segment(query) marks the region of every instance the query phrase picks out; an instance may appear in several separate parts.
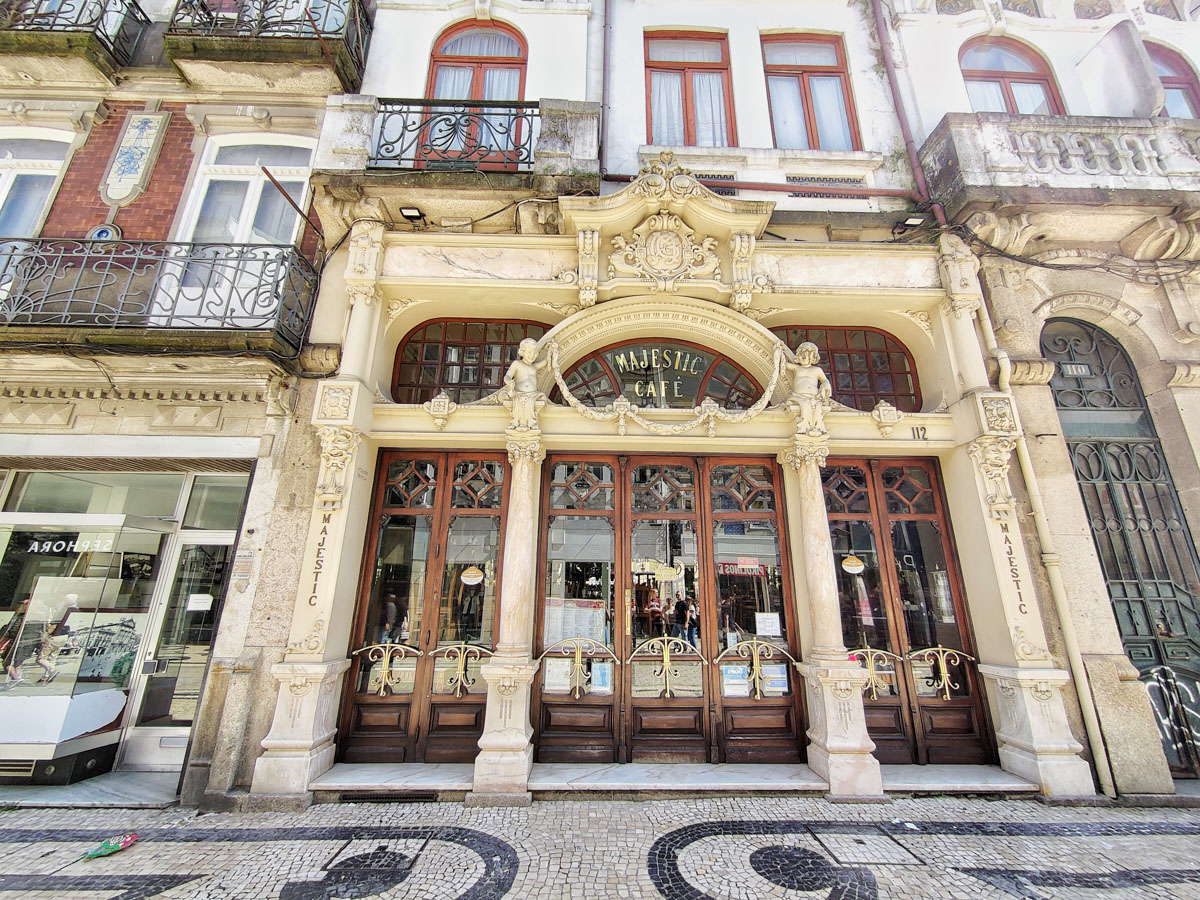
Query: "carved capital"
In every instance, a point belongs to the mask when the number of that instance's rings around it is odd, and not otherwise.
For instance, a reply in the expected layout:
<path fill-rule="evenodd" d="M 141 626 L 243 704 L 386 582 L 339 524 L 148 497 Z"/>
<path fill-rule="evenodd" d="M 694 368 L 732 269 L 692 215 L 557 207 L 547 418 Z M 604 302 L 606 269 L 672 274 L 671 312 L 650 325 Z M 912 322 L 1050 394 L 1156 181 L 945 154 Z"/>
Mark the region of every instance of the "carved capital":
<path fill-rule="evenodd" d="M 827 436 L 820 438 L 797 435 L 789 448 L 782 452 L 780 461 L 799 472 L 806 464 L 812 464 L 819 468 L 824 466 L 829 453 L 829 444 Z"/>
<path fill-rule="evenodd" d="M 361 440 L 361 431 L 350 426 L 325 425 L 318 429 L 321 445 L 321 469 L 318 477 L 317 500 L 320 508 L 335 509 L 342 507 L 346 486 L 346 472 L 351 469 L 353 460 Z"/>
<path fill-rule="evenodd" d="M 370 307 L 378 297 L 377 287 L 374 282 L 346 282 L 345 288 L 352 305 Z"/>
<path fill-rule="evenodd" d="M 507 434 L 506 449 L 510 464 L 514 465 L 520 461 L 526 461 L 535 464 L 540 464 L 544 459 L 546 454 L 542 446 L 540 431 L 529 431 L 515 432 L 510 430 Z"/>

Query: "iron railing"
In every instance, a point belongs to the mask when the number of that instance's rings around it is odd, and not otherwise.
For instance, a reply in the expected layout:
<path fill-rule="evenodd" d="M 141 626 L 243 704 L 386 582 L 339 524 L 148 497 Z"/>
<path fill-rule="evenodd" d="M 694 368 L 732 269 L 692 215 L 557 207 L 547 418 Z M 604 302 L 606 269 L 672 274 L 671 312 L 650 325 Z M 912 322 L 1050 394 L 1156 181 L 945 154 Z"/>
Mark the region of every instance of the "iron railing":
<path fill-rule="evenodd" d="M 134 0 L 9 0 L 0 5 L 0 30 L 93 34 L 105 47 L 119 65 L 129 65 L 150 20 Z"/>
<path fill-rule="evenodd" d="M 540 116 L 538 104 L 512 101 L 391 99 L 379 101 L 369 166 L 387 168 L 416 168 L 436 170 L 479 170 L 522 171 L 532 167 L 535 132 Z"/>
<path fill-rule="evenodd" d="M 364 0 L 179 0 L 172 15 L 168 28 L 169 34 L 220 37 L 269 38 L 306 38 L 320 41 L 333 40 L 343 42 L 356 71 L 361 73 L 365 64 L 366 53 L 372 30 L 372 24 Z"/>
<path fill-rule="evenodd" d="M 274 332 L 296 351 L 300 349 L 315 298 L 317 275 L 312 265 L 292 246 L 246 245 L 52 239 L 1 239 L 0 244 L 0 326 L 69 326 L 88 328 Z"/>

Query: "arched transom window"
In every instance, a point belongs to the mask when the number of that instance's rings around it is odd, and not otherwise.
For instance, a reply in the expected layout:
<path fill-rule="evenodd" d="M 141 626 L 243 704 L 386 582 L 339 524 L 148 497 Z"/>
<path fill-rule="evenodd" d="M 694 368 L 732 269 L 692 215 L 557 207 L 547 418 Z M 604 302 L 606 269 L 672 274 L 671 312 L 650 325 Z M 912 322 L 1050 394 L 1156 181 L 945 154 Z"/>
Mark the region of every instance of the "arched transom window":
<path fill-rule="evenodd" d="M 579 361 L 565 373 L 564 379 L 573 396 L 587 406 L 602 406 L 622 395 L 638 406 L 662 408 L 693 408 L 706 398 L 711 398 L 724 408 L 747 408 L 761 396 L 761 386 L 735 362 L 715 351 L 685 342 L 638 340 L 615 345 L 596 352 Z"/>
<path fill-rule="evenodd" d="M 1163 85 L 1165 98 L 1162 114 L 1174 118 L 1200 118 L 1200 83 L 1195 72 L 1182 56 L 1164 47 L 1147 43 L 1147 49 L 1155 69 Z"/>
<path fill-rule="evenodd" d="M 1033 50 L 1014 41 L 985 37 L 970 41 L 964 46 L 960 58 L 960 66 L 973 112 L 1006 112 L 1012 114 L 1061 115 L 1065 113 L 1049 67 L 1045 60 Z"/>
<path fill-rule="evenodd" d="M 526 59 L 525 47 L 516 33 L 494 24 L 469 23 L 447 31 L 438 41 L 432 59 L 430 88 L 433 99 L 515 101 L 522 98 Z"/>
<path fill-rule="evenodd" d="M 876 329 L 840 327 L 777 327 L 771 331 L 794 350 L 799 343 L 806 341 L 816 344 L 820 351 L 820 363 L 829 377 L 835 401 L 863 411 L 871 410 L 882 399 L 904 412 L 920 411 L 921 397 L 914 362 L 906 347 L 890 334 Z"/>
<path fill-rule="evenodd" d="M 520 341 L 527 337 L 540 339 L 550 327 L 537 322 L 504 320 L 474 321 L 457 319 L 428 322 L 411 331 L 401 343 L 397 352 L 393 376 L 393 397 L 397 403 L 423 403 L 444 391 L 454 402 L 472 402 L 500 389 L 508 365 L 515 359 Z"/>

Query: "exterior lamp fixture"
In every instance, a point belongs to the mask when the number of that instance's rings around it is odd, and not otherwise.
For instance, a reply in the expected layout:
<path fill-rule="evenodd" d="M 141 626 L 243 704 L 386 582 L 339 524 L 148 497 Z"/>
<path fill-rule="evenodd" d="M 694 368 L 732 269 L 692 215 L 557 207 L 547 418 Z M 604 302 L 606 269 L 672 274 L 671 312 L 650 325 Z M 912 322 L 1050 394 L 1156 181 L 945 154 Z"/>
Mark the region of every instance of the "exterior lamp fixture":
<path fill-rule="evenodd" d="M 406 206 L 399 209 L 400 215 L 406 220 L 412 223 L 416 223 L 424 220 L 424 215 L 420 209 L 416 207 Z"/>
<path fill-rule="evenodd" d="M 912 228 L 924 224 L 926 220 L 926 216 L 919 214 L 913 214 L 906 217 L 903 221 L 903 225 L 907 228 Z"/>

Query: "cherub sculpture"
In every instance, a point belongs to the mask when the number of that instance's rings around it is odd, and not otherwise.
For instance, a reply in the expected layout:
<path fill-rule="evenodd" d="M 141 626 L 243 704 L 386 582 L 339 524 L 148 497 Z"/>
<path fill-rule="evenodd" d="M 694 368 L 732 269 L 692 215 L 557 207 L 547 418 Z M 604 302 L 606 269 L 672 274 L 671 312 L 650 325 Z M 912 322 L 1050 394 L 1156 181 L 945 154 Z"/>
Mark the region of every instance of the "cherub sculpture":
<path fill-rule="evenodd" d="M 510 365 L 504 377 L 505 404 L 511 411 L 510 428 L 520 430 L 538 429 L 538 413 L 546 400 L 545 394 L 538 390 L 537 381 L 538 373 L 550 363 L 548 357 L 539 359 L 537 340 L 525 337 L 518 347 L 518 357 Z"/>
<path fill-rule="evenodd" d="M 832 392 L 831 385 L 826 375 L 819 365 L 819 348 L 811 342 L 803 342 L 797 347 L 794 360 L 784 359 L 783 366 L 790 381 L 790 393 L 783 404 L 796 415 L 796 433 L 816 437 L 828 434 L 823 417 L 832 407 Z"/>

